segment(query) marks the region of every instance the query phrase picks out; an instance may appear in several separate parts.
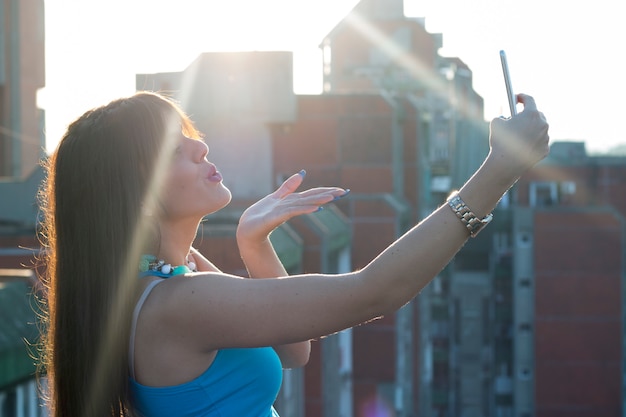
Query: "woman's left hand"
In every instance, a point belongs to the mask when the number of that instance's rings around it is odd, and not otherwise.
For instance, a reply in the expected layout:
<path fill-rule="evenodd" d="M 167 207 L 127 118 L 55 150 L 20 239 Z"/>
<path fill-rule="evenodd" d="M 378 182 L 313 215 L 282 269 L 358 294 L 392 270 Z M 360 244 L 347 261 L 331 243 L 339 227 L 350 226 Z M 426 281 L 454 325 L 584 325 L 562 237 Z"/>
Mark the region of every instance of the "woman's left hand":
<path fill-rule="evenodd" d="M 298 215 L 315 212 L 323 205 L 346 195 L 350 191 L 335 187 L 319 187 L 300 192 L 295 192 L 304 179 L 305 171 L 301 172 L 291 176 L 275 191 L 257 202 L 244 211 L 240 219 L 237 231 L 237 239 L 252 242 L 260 242 L 266 239 L 273 230 L 288 220 Z"/>

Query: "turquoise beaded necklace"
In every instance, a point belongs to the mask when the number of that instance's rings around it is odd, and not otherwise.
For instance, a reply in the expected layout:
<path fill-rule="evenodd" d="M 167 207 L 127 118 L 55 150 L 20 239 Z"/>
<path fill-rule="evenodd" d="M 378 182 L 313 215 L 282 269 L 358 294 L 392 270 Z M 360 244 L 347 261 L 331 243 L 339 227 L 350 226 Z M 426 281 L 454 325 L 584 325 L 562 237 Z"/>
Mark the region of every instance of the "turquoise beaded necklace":
<path fill-rule="evenodd" d="M 186 265 L 181 265 L 174 267 L 170 264 L 165 263 L 165 261 L 152 255 L 142 255 L 139 266 L 139 277 L 156 276 L 163 278 L 168 278 L 177 275 L 194 272 L 197 272 L 196 266 L 194 262 L 190 262 Z"/>

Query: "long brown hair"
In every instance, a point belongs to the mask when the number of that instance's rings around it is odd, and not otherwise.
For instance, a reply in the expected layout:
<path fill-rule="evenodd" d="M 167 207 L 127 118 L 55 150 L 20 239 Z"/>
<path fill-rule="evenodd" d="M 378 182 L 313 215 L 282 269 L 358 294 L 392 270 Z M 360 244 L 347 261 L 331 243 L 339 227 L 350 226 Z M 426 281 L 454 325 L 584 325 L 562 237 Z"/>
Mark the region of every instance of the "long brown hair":
<path fill-rule="evenodd" d="M 160 176 L 167 166 L 175 142 L 166 138 L 178 138 L 181 133 L 196 138 L 200 136 L 185 114 L 173 101 L 155 93 L 141 92 L 87 112 L 69 126 L 56 151 L 47 162 L 47 180 L 41 190 L 44 216 L 42 238 L 45 248 L 46 271 L 43 280 L 47 288 L 43 364 L 47 374 L 49 406 L 54 417 L 83 417 L 133 415 L 128 392 L 128 340 L 132 310 L 137 296 L 137 268 L 141 253 L 156 243 L 146 216 L 141 214 L 153 206 Z"/>

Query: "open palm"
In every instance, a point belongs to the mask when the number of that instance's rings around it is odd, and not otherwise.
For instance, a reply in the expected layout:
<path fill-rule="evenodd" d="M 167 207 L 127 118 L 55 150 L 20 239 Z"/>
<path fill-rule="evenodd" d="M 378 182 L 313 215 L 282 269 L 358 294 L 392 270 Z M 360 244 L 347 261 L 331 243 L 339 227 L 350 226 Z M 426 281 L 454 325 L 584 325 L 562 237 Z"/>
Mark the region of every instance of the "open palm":
<path fill-rule="evenodd" d="M 336 187 L 319 187 L 300 192 L 295 192 L 303 180 L 303 172 L 291 176 L 275 191 L 257 202 L 244 211 L 240 219 L 237 231 L 237 238 L 258 241 L 265 239 L 276 228 L 288 220 L 298 215 L 315 212 L 323 205 L 347 194 L 346 190 Z"/>

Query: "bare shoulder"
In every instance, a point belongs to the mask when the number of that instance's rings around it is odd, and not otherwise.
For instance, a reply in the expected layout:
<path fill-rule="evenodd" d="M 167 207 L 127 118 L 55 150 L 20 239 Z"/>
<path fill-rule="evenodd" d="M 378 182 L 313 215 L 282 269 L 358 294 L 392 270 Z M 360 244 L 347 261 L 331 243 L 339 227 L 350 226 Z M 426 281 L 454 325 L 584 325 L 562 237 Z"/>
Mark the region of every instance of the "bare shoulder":
<path fill-rule="evenodd" d="M 215 272 L 189 274 L 170 278 L 156 287 L 146 304 L 146 312 L 150 322 L 160 327 L 161 334 L 179 338 L 200 351 L 208 351 L 232 347 L 272 346 L 303 341 L 329 334 L 360 323 L 371 318 L 375 314 L 377 306 L 370 304 L 371 299 L 364 295 L 355 277 L 349 274 L 339 275 L 328 275 L 314 274 L 279 278 L 251 279 Z"/>
<path fill-rule="evenodd" d="M 152 337 L 164 345 L 171 345 L 183 340 L 189 352 L 215 350 L 219 348 L 228 347 L 219 342 L 219 338 L 210 336 L 219 327 L 219 323 L 232 312 L 235 301 L 231 294 L 235 294 L 238 287 L 244 285 L 244 281 L 253 281 L 244 278 L 212 271 L 199 274 L 187 274 L 166 279 L 154 288 L 146 300 L 141 312 L 141 319 Z M 147 282 L 146 287 L 151 284 Z"/>
<path fill-rule="evenodd" d="M 225 286 L 236 285 L 235 282 L 244 278 L 224 274 L 218 271 L 204 272 L 200 276 L 196 274 L 186 274 L 166 279 L 153 289 L 142 310 L 150 320 L 159 322 L 161 326 L 171 326 L 184 330 L 185 325 L 193 321 L 191 317 L 196 313 L 200 313 L 197 309 L 202 305 L 214 303 L 215 292 L 221 292 Z M 151 284 L 147 282 L 144 288 Z"/>

